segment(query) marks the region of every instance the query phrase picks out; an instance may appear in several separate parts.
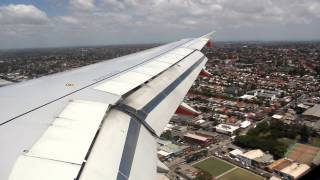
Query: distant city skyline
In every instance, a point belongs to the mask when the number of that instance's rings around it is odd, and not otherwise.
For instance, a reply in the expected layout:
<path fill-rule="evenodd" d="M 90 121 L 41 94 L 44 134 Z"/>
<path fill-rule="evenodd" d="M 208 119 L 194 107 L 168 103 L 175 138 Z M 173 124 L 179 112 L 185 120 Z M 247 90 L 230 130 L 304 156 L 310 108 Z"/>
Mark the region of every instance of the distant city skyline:
<path fill-rule="evenodd" d="M 29 0 L 2 0 L 0 4 L 0 48 L 21 48 L 100 45 L 125 44 L 158 43 L 174 41 L 186 37 L 195 37 L 213 30 L 217 30 L 216 41 L 299 41 L 320 40 L 320 2 L 316 0 L 222 0 L 200 0 L 196 1 L 186 0 L 88 0 L 45 0 L 41 1 Z"/>

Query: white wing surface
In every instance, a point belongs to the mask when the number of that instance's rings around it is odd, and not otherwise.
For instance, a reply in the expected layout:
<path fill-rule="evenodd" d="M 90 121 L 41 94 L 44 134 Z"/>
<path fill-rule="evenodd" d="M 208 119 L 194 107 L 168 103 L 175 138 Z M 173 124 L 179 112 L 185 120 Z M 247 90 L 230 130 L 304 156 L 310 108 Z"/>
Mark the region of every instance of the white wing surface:
<path fill-rule="evenodd" d="M 156 179 L 157 174 L 156 139 L 160 135 L 200 72 L 204 67 L 207 59 L 200 51 L 212 37 L 213 33 L 194 39 L 186 39 L 148 50 L 61 73 L 44 77 L 37 79 L 0 88 L 0 141 L 2 145 L 0 149 L 0 179 L 21 180 L 72 180 L 76 179 L 85 180 L 128 180 L 144 180 Z"/>

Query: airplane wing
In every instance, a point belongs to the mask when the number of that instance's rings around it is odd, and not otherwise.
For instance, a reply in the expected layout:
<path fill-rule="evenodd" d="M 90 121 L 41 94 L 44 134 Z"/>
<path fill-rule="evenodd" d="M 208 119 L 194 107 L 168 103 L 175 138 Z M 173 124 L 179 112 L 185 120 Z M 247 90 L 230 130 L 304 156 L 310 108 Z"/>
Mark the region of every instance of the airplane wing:
<path fill-rule="evenodd" d="M 199 38 L 185 39 L 148 50 L 61 73 L 7 86 L 0 88 L 0 179 L 23 180 L 109 180 L 144 180 L 156 179 L 157 163 L 155 138 L 158 138 L 195 80 L 205 65 L 207 59 L 200 51 L 210 40 L 214 33 L 212 32 Z"/>

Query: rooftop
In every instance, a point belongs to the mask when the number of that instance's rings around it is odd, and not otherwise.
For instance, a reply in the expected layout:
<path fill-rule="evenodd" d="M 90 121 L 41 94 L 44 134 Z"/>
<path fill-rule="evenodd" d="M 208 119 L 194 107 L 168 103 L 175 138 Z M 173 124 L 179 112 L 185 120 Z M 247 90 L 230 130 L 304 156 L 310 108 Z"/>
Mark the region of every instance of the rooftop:
<path fill-rule="evenodd" d="M 270 169 L 275 169 L 280 171 L 282 169 L 287 166 L 291 164 L 291 160 L 284 158 L 282 159 L 280 159 L 275 161 L 267 167 Z"/>
<path fill-rule="evenodd" d="M 298 163 L 286 158 L 282 158 L 284 159 L 280 159 L 274 162 L 270 165 L 267 167 L 270 169 L 274 169 L 281 172 L 289 175 L 295 178 L 296 179 L 300 177 L 308 171 L 309 171 L 310 168 L 311 167 L 306 164 L 302 164 Z"/>
<path fill-rule="evenodd" d="M 311 108 L 306 110 L 303 114 L 303 115 L 314 116 L 320 118 L 320 104 L 316 104 Z"/>
<path fill-rule="evenodd" d="M 166 151 L 164 152 L 171 153 L 177 153 L 183 150 L 184 148 L 183 146 L 179 146 L 171 143 L 172 144 L 168 144 L 160 147 L 159 150 Z"/>
<path fill-rule="evenodd" d="M 264 152 L 262 150 L 258 149 L 254 150 L 252 150 L 242 154 L 240 155 L 249 159 L 255 159 L 260 157 L 264 155 Z"/>
<path fill-rule="evenodd" d="M 165 151 L 161 150 L 157 152 L 159 155 L 167 157 L 165 156 L 167 156 L 171 154 L 173 154 Z"/>
<path fill-rule="evenodd" d="M 281 172 L 285 173 L 295 178 L 299 178 L 299 177 L 307 172 L 310 168 L 309 166 L 305 164 L 300 164 L 295 162 L 293 163 L 292 163 L 288 166 L 281 170 Z"/>
<path fill-rule="evenodd" d="M 251 125 L 251 122 L 247 120 L 245 121 L 243 121 L 240 125 L 241 128 L 245 128 Z"/>
<path fill-rule="evenodd" d="M 216 129 L 218 129 L 226 131 L 232 132 L 240 128 L 238 126 L 234 126 L 225 124 L 220 124 L 216 126 Z"/>
<path fill-rule="evenodd" d="M 276 114 L 272 116 L 272 118 L 280 120 L 281 118 L 282 120 L 283 115 Z"/>
<path fill-rule="evenodd" d="M 210 138 L 202 136 L 195 134 L 188 133 L 183 136 L 186 137 L 194 139 L 201 141 L 206 141 L 210 139 Z"/>
<path fill-rule="evenodd" d="M 234 156 L 235 156 L 239 155 L 243 153 L 242 151 L 238 149 L 235 149 L 229 152 L 229 153 Z"/>

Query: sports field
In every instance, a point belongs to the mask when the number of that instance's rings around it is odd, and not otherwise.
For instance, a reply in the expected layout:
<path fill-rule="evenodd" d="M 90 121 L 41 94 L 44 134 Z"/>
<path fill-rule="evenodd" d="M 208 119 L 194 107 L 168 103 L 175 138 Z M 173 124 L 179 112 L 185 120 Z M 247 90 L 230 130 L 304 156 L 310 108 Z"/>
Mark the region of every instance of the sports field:
<path fill-rule="evenodd" d="M 228 163 L 213 157 L 208 158 L 200 162 L 195 164 L 194 166 L 199 168 L 203 170 L 208 172 L 209 173 L 213 176 L 216 177 L 231 169 L 235 167 L 234 165 Z"/>
<path fill-rule="evenodd" d="M 206 159 L 195 164 L 193 166 L 197 167 L 202 170 L 206 171 L 212 175 L 214 177 L 219 180 L 264 180 L 264 178 L 251 172 L 231 164 L 227 162 L 214 157 L 209 157 L 211 158 Z"/>
<path fill-rule="evenodd" d="M 264 180 L 264 178 L 241 168 L 236 168 L 231 171 L 217 178 L 219 180 Z"/>

